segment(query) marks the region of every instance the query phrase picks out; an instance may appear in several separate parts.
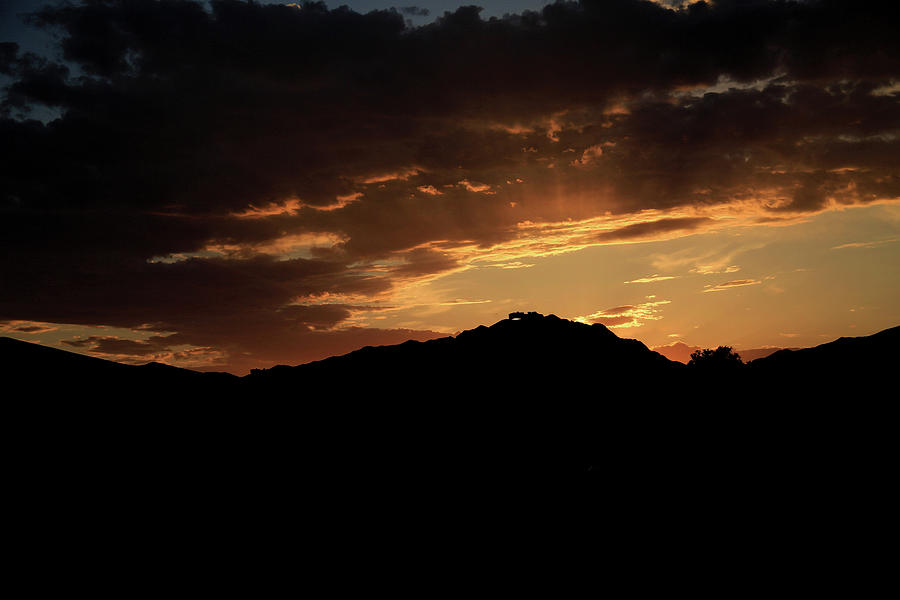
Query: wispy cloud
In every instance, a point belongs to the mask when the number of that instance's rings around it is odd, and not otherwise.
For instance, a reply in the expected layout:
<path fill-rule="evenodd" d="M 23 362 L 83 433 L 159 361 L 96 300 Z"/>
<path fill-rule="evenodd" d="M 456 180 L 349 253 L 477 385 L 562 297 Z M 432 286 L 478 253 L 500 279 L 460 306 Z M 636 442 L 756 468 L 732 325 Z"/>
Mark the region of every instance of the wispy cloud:
<path fill-rule="evenodd" d="M 419 173 L 421 169 L 417 167 L 408 167 L 393 172 L 381 173 L 357 178 L 358 182 L 367 185 L 394 181 L 405 181 Z"/>
<path fill-rule="evenodd" d="M 620 328 L 638 327 L 642 325 L 644 321 L 662 319 L 660 307 L 672 302 L 668 300 L 660 300 L 631 305 L 626 305 L 614 307 L 583 316 L 576 317 L 574 320 L 588 324 L 599 323 L 611 328 Z"/>
<path fill-rule="evenodd" d="M 304 205 L 298 198 L 291 198 L 280 202 L 273 202 L 260 206 L 251 205 L 244 210 L 231 213 L 231 216 L 242 219 L 257 219 L 275 216 L 292 215 L 296 214 Z"/>
<path fill-rule="evenodd" d="M 726 274 L 740 271 L 740 267 L 736 265 L 730 265 L 724 268 L 717 265 L 700 265 L 691 269 L 690 272 L 693 273 L 705 275 L 710 274 Z"/>
<path fill-rule="evenodd" d="M 661 281 L 676 279 L 676 276 L 662 276 L 658 274 L 655 274 L 650 276 L 623 282 L 627 284 L 636 283 L 651 283 Z"/>
<path fill-rule="evenodd" d="M 715 292 L 728 290 L 740 287 L 761 284 L 762 280 L 748 279 L 743 279 L 739 280 L 734 280 L 714 285 L 710 284 L 702 292 Z"/>
<path fill-rule="evenodd" d="M 855 248 L 872 248 L 894 243 L 900 241 L 900 238 L 890 238 L 890 239 L 862 242 L 856 242 L 848 243 L 832 247 L 832 250 Z"/>
<path fill-rule="evenodd" d="M 511 262 L 499 263 L 483 265 L 484 267 L 488 267 L 506 269 L 516 269 L 529 268 L 535 266 L 533 263 L 524 263 L 520 261 L 515 261 Z"/>
<path fill-rule="evenodd" d="M 471 300 L 457 299 L 439 303 L 440 306 L 472 305 L 477 304 L 481 304 L 490 303 L 493 301 L 488 299 L 482 300 Z"/>

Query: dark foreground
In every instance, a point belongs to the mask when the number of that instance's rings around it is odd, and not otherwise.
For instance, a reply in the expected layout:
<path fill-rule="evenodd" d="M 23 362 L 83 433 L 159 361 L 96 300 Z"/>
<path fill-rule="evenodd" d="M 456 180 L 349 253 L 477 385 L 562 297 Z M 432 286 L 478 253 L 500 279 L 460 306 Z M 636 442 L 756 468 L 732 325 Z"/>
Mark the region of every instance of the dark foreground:
<path fill-rule="evenodd" d="M 668 360 L 635 340 L 619 338 L 603 326 L 575 323 L 551 316 L 502 321 L 448 338 L 372 348 L 296 367 L 279 366 L 239 378 L 223 373 L 201 373 L 158 364 L 124 365 L 5 338 L 0 339 L 0 354 L 8 386 L 7 405 L 26 420 L 21 426 L 54 434 L 73 453 L 96 446 L 97 454 L 117 461 L 115 448 L 165 460 L 168 455 L 195 452 L 256 456 L 258 469 L 285 462 L 313 471 L 406 476 L 442 473 L 500 478 L 545 472 L 594 477 L 645 453 L 661 463 L 680 453 L 693 453 L 687 465 L 718 459 L 713 448 L 733 447 L 733 451 L 764 456 L 772 445 L 804 444 L 832 429 L 832 444 L 885 424 L 876 417 L 895 403 L 893 376 L 900 345 L 900 326 L 867 337 L 842 339 L 810 349 L 781 351 L 743 366 L 710 364 L 696 369 Z"/>
<path fill-rule="evenodd" d="M 391 527 L 419 523 L 424 536 L 453 535 L 454 529 L 489 522 L 516 528 L 538 515 L 555 518 L 561 527 L 577 527 L 577 519 L 592 518 L 634 543 L 645 535 L 690 535 L 691 522 L 708 529 L 718 522 L 738 536 L 790 526 L 802 536 L 843 535 L 834 514 L 854 514 L 858 526 L 874 527 L 897 498 L 893 488 L 897 450 L 894 377 L 900 328 L 798 351 L 784 351 L 735 369 L 691 369 L 652 352 L 637 341 L 620 339 L 600 325 L 588 326 L 551 317 L 517 321 L 506 320 L 442 340 L 371 349 L 299 367 L 277 367 L 242 378 L 155 366 L 123 366 L 2 338 L 11 456 L 9 478 L 22 509 L 37 515 L 36 531 L 69 531 L 73 537 L 88 535 L 92 524 L 126 523 L 130 534 L 156 538 L 192 531 L 207 541 L 257 531 L 302 530 L 328 547 L 349 535 L 389 536 Z"/>

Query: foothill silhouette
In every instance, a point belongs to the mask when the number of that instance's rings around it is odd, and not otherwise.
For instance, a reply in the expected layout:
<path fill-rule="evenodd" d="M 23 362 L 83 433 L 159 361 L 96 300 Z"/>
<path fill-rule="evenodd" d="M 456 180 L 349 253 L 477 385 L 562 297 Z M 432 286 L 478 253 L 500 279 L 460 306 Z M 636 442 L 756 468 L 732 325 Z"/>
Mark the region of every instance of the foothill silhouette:
<path fill-rule="evenodd" d="M 0 339 L 4 378 L 12 392 L 6 402 L 21 414 L 19 434 L 31 440 L 32 458 L 75 486 L 144 485 L 149 481 L 202 493 L 241 480 L 242 493 L 292 494 L 298 485 L 347 487 L 443 489 L 450 483 L 491 489 L 514 482 L 543 481 L 550 486 L 580 478 L 615 484 L 618 496 L 643 506 L 657 495 L 714 490 L 717 495 L 749 485 L 796 487 L 798 482 L 850 476 L 865 487 L 889 455 L 888 419 L 871 418 L 892 408 L 892 368 L 896 363 L 900 326 L 867 337 L 844 338 L 811 349 L 781 351 L 745 365 L 729 346 L 697 351 L 688 365 L 670 361 L 638 341 L 620 338 L 601 324 L 590 325 L 532 312 L 516 313 L 496 323 L 435 340 L 364 349 L 300 366 L 276 366 L 239 377 L 221 373 L 202 373 L 161 365 L 124 365 L 7 338 Z"/>

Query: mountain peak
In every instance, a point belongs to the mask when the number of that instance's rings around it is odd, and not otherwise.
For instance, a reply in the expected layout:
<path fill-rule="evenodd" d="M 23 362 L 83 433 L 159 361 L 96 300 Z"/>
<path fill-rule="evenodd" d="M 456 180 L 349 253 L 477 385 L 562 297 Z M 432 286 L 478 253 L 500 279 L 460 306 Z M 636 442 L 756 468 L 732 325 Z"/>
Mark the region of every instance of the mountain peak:
<path fill-rule="evenodd" d="M 531 394 L 530 387 L 540 380 L 546 394 L 555 394 L 569 385 L 565 378 L 576 375 L 579 379 L 603 376 L 605 389 L 620 388 L 627 382 L 646 380 L 649 373 L 660 374 L 683 368 L 680 363 L 673 363 L 636 340 L 620 338 L 600 324 L 587 324 L 531 311 L 516 312 L 488 327 L 483 325 L 462 332 L 453 337 L 389 346 L 369 347 L 344 355 L 293 367 L 283 366 L 251 372 L 250 379 L 262 378 L 270 382 L 292 380 L 323 389 L 342 381 L 341 386 L 382 386 L 390 382 L 391 394 L 482 394 L 486 385 L 504 387 L 510 395 Z M 345 374 L 353 374 L 352 381 L 346 381 Z"/>
<path fill-rule="evenodd" d="M 509 313 L 508 320 L 519 320 L 534 321 L 539 320 L 545 318 L 543 314 L 533 311 L 528 312 L 513 312 Z M 559 318 L 552 314 L 548 318 L 557 319 Z"/>

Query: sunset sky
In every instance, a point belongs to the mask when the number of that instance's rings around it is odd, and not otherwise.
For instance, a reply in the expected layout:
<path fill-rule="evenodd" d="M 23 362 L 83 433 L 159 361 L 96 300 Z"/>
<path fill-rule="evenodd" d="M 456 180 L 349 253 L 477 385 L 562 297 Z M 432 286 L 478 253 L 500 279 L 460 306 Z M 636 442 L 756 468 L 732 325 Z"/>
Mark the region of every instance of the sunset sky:
<path fill-rule="evenodd" d="M 160 361 L 184 367 L 245 373 L 251 368 L 307 362 L 366 346 L 432 338 L 495 322 L 517 309 L 608 325 L 617 335 L 659 346 L 802 347 L 900 325 L 900 42 L 896 2 L 733 0 L 707 3 L 600 0 L 548 5 L 534 0 L 481 2 L 483 9 L 443 1 L 395 3 L 374 0 L 295 5 L 281 2 L 96 0 L 43 7 L 44 2 L 11 0 L 0 11 L 0 334 L 124 362 Z"/>

